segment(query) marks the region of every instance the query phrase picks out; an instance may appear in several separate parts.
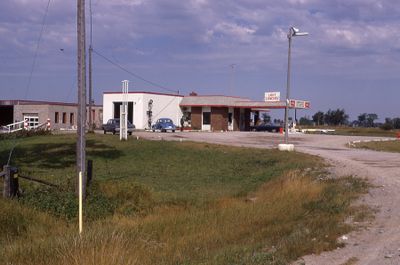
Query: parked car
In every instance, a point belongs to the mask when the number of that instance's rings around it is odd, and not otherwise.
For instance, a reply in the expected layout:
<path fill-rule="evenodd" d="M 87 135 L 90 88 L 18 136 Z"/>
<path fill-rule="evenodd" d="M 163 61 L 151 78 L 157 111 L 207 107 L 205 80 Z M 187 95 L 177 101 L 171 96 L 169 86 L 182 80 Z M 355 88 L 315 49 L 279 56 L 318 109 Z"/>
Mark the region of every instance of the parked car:
<path fill-rule="evenodd" d="M 170 131 L 175 132 L 176 128 L 176 127 L 171 119 L 167 118 L 159 118 L 156 123 L 152 126 L 152 131 L 155 132 L 156 130 L 160 130 L 161 132 L 165 132 Z"/>
<path fill-rule="evenodd" d="M 109 119 L 107 123 L 105 124 L 103 124 L 102 128 L 105 135 L 107 132 L 111 132 L 114 134 L 119 133 L 120 129 L 120 119 Z M 128 133 L 130 136 L 135 128 L 135 126 L 128 121 Z"/>
<path fill-rule="evenodd" d="M 279 132 L 281 127 L 283 126 L 275 124 L 267 123 L 263 123 L 256 126 L 251 127 L 251 130 L 254 131 L 262 131 L 275 132 Z"/>

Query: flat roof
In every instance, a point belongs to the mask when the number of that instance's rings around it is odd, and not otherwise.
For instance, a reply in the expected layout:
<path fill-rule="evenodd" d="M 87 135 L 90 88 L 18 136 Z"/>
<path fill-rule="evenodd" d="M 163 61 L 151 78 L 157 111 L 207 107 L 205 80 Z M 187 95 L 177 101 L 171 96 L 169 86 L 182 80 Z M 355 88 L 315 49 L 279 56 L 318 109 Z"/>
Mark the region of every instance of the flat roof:
<path fill-rule="evenodd" d="M 180 104 L 181 107 L 213 107 L 230 107 L 241 108 L 262 109 L 280 109 L 286 107 L 286 102 L 284 101 L 269 102 L 259 101 L 253 101 L 247 98 L 226 96 L 215 95 L 211 96 L 185 96 L 182 100 Z"/>
<path fill-rule="evenodd" d="M 77 103 L 58 102 L 52 101 L 48 101 L 28 100 L 17 100 L 13 99 L 15 100 L 0 100 L 0 105 L 4 106 L 17 105 L 49 105 L 68 106 L 77 106 Z M 98 107 L 102 107 L 102 105 L 93 105 L 91 106 Z"/>
<path fill-rule="evenodd" d="M 184 95 L 168 93 L 156 92 L 139 91 L 131 91 L 127 93 L 130 94 L 143 94 L 160 95 L 171 96 L 180 97 L 184 97 Z M 110 91 L 112 92 L 103 92 L 103 94 L 122 94 L 122 92 L 114 92 Z"/>

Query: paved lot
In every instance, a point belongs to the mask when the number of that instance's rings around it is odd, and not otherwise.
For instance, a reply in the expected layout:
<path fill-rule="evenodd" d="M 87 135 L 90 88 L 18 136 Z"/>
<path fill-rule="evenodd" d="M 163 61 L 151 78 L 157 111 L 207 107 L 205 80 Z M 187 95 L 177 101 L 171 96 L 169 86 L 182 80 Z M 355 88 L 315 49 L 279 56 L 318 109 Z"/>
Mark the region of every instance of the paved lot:
<path fill-rule="evenodd" d="M 332 173 L 338 176 L 351 175 L 367 178 L 374 187 L 369 193 L 361 199 L 362 202 L 378 209 L 375 219 L 368 224 L 366 228 L 350 233 L 346 242 L 346 247 L 317 255 L 311 255 L 304 258 L 305 264 L 316 265 L 334 264 L 341 265 L 346 263 L 351 258 L 358 258 L 357 264 L 375 265 L 400 264 L 400 154 L 354 149 L 349 148 L 345 145 L 350 141 L 368 139 L 379 139 L 375 137 L 340 136 L 318 135 L 308 135 L 297 134 L 289 136 L 290 142 L 295 144 L 297 151 L 322 156 L 332 165 Z M 144 132 L 135 132 L 135 136 L 148 139 L 159 140 L 192 141 L 205 142 L 228 145 L 262 148 L 276 148 L 278 144 L 283 142 L 283 135 L 261 132 L 224 132 L 218 133 L 196 132 L 158 133 Z"/>

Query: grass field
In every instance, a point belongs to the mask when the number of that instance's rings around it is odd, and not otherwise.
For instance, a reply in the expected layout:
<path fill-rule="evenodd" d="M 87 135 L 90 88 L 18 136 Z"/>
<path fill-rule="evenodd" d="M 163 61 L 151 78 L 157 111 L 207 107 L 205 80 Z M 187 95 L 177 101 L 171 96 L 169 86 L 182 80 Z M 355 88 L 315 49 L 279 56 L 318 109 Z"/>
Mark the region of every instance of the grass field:
<path fill-rule="evenodd" d="M 398 132 L 399 134 L 400 130 L 384 130 L 380 128 L 370 128 L 358 127 L 336 126 L 301 126 L 298 128 L 310 128 L 329 129 L 333 129 L 336 131 L 330 134 L 339 135 L 361 136 L 367 136 L 386 137 L 396 137 L 396 136 Z"/>
<path fill-rule="evenodd" d="M 120 142 L 117 137 L 109 135 L 88 135 L 88 157 L 94 160 L 95 179 L 89 189 L 85 209 L 85 226 L 83 237 L 78 237 L 76 221 L 77 203 L 74 194 L 74 171 L 75 137 L 70 135 L 57 135 L 25 138 L 19 141 L 14 151 L 11 164 L 19 167 L 22 174 L 31 175 L 57 184 L 60 188 L 51 188 L 21 180 L 23 195 L 19 200 L 8 201 L 0 199 L 0 263 L 17 264 L 210 264 L 285 264 L 305 254 L 314 253 L 338 247 L 336 238 L 352 228 L 343 222 L 350 217 L 356 220 L 361 219 L 365 213 L 365 208 L 351 206 L 351 202 L 368 189 L 365 182 L 350 177 L 336 180 L 320 178 L 324 164 L 319 158 L 297 153 L 283 153 L 276 150 L 249 149 L 188 142 L 136 141 Z M 15 144 L 10 140 L 2 140 L 0 144 L 0 162 L 7 161 L 10 147 Z"/>
<path fill-rule="evenodd" d="M 377 151 L 396 152 L 400 152 L 400 142 L 399 140 L 395 140 L 393 141 L 379 141 L 367 142 L 363 142 L 355 144 L 356 147 L 359 148 L 369 149 Z"/>

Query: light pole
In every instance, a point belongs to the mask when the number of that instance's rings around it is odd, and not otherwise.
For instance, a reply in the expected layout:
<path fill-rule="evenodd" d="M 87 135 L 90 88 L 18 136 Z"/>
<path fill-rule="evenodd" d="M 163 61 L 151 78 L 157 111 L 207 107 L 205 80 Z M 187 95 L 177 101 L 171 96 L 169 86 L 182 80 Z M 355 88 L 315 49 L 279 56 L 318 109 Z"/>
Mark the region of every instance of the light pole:
<path fill-rule="evenodd" d="M 289 29 L 288 36 L 287 34 L 289 44 L 288 51 L 288 59 L 287 78 L 286 97 L 285 118 L 285 132 L 284 143 L 288 145 L 288 113 L 289 109 L 290 93 L 290 80 L 291 60 L 291 49 L 292 37 L 299 36 L 306 36 L 309 34 L 306 32 L 300 32 L 299 29 L 295 28 L 296 27 L 292 27 Z"/>

